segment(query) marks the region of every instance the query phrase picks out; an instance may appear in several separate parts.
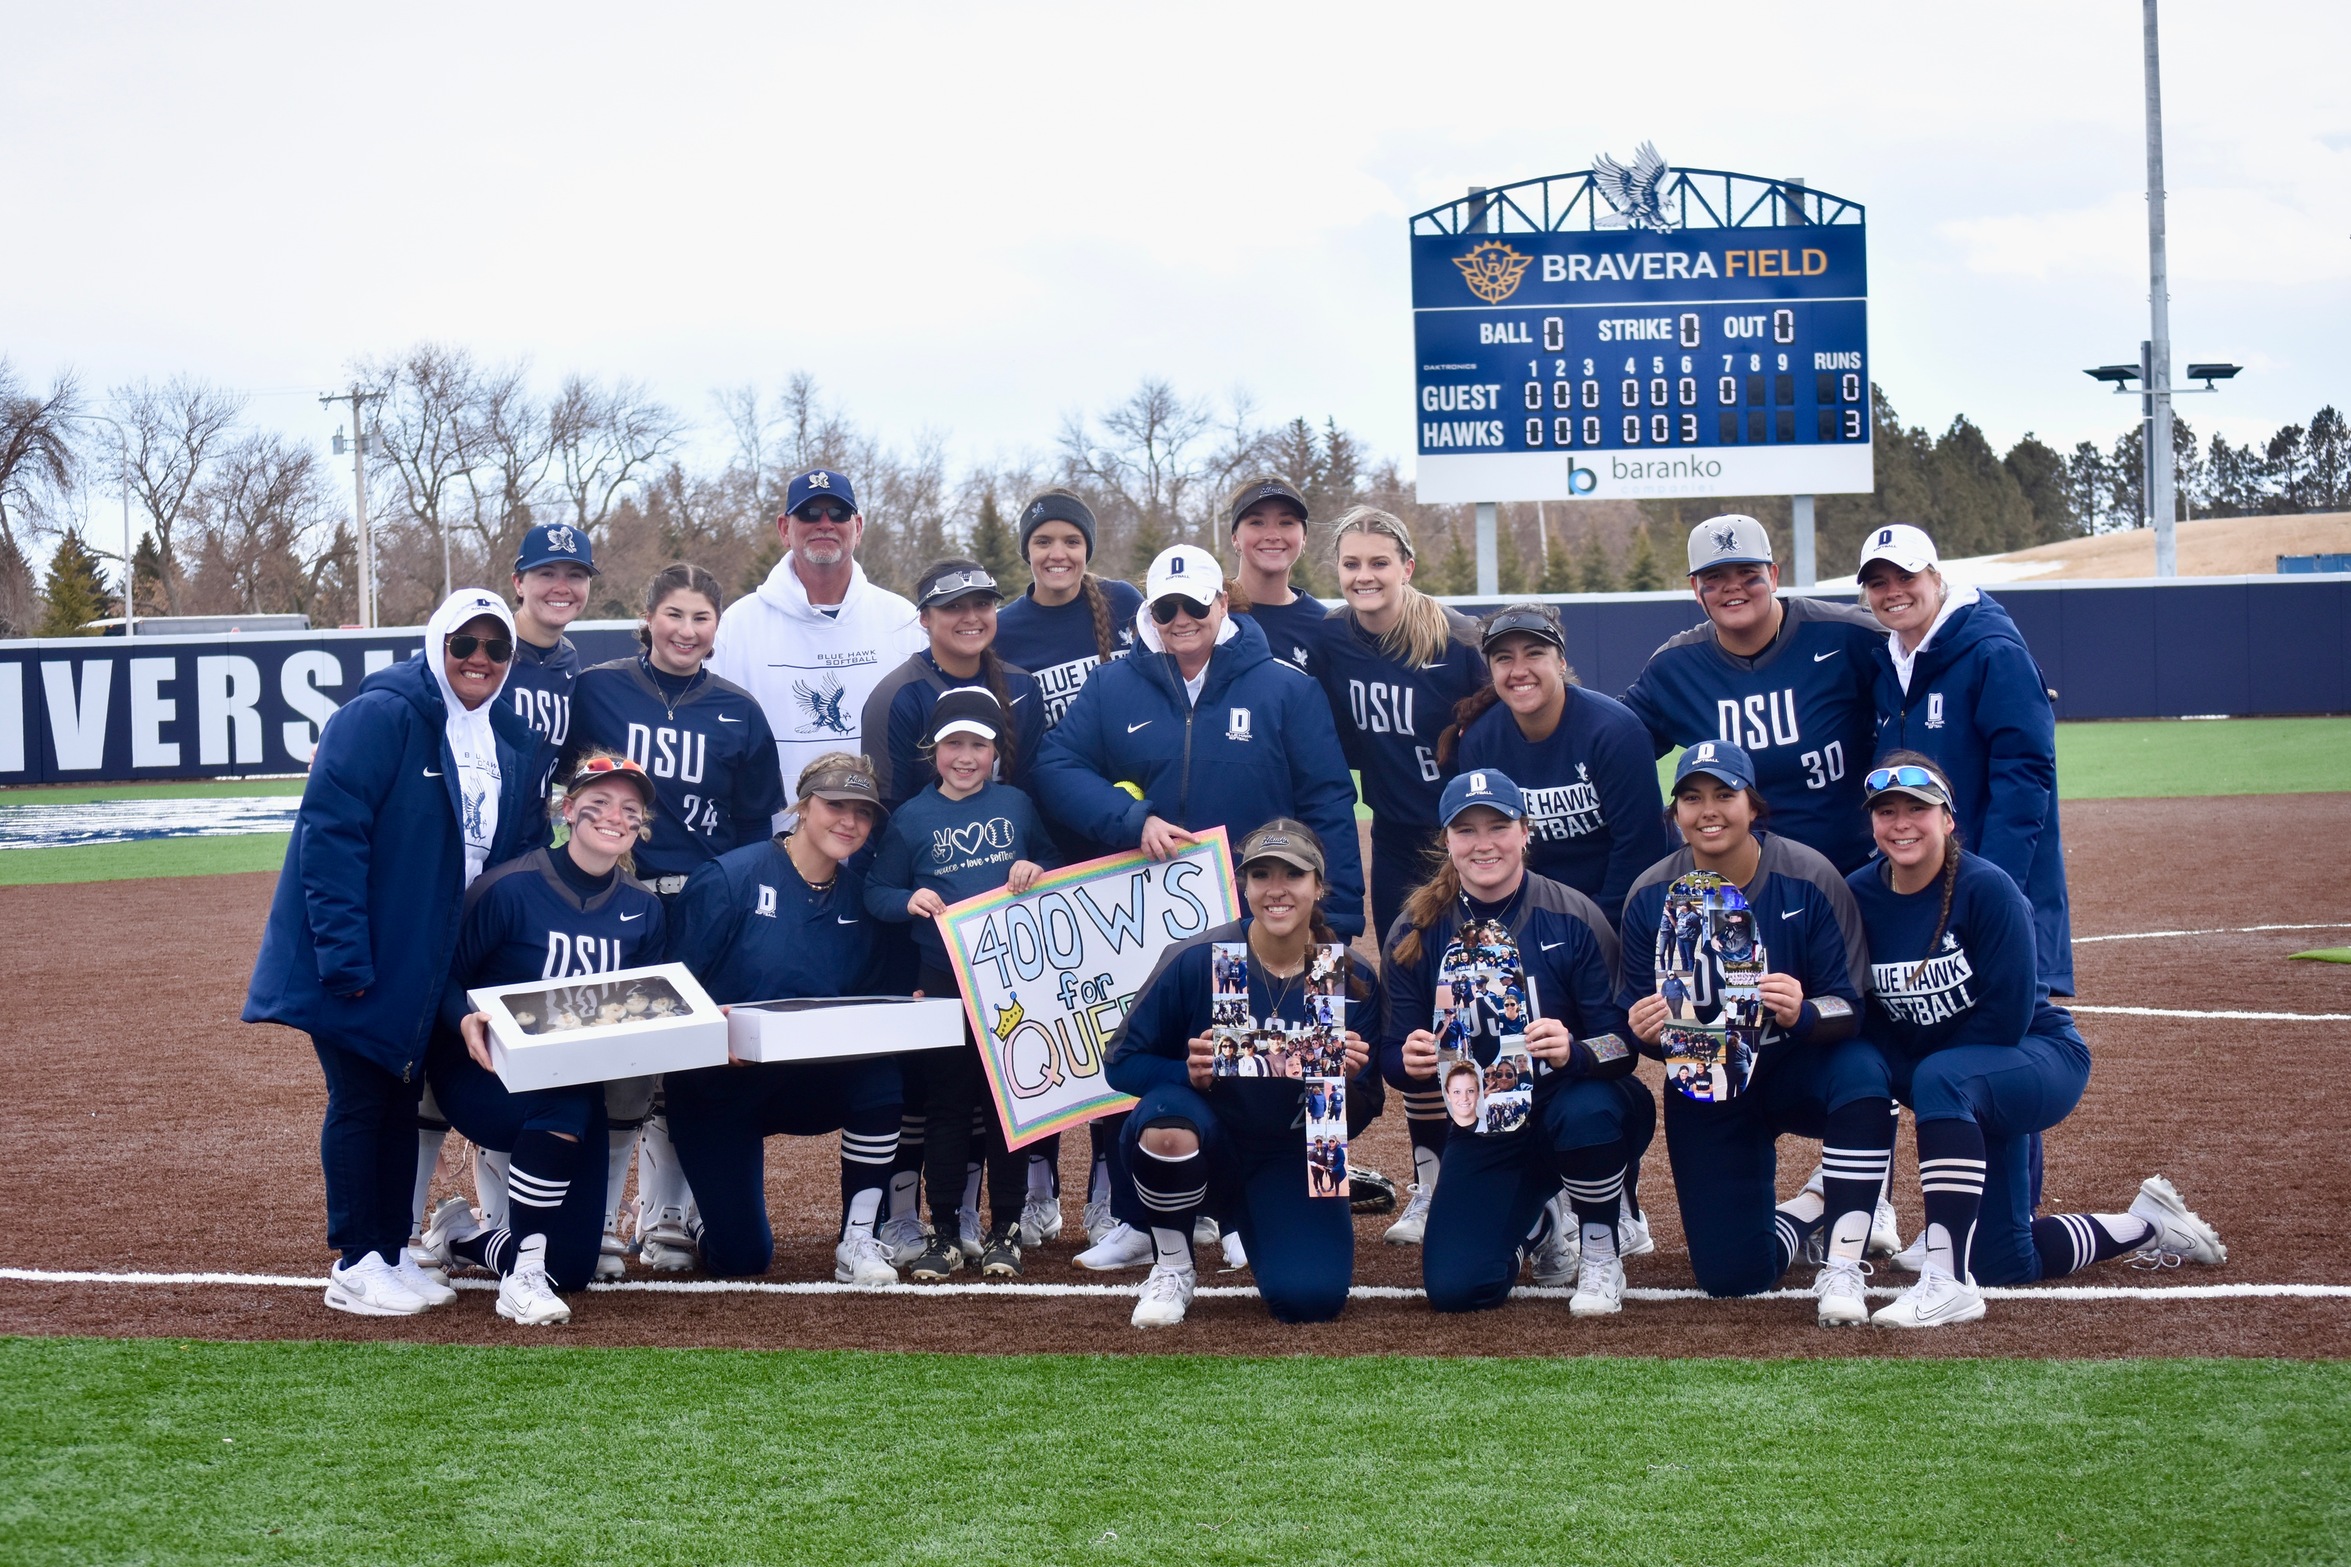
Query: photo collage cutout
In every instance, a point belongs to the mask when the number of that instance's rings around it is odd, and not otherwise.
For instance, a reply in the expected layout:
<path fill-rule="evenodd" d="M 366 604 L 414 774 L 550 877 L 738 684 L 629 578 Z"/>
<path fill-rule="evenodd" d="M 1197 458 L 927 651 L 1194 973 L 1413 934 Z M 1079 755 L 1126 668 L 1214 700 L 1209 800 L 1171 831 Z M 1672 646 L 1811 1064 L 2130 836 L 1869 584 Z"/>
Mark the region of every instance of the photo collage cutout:
<path fill-rule="evenodd" d="M 1658 992 L 1668 1004 L 1668 1020 L 1659 1039 L 1668 1083 L 1687 1099 L 1720 1103 L 1737 1096 L 1748 1085 L 1761 1043 L 1766 1014 L 1760 988 L 1768 960 L 1755 916 L 1738 887 L 1713 872 L 1691 872 L 1670 885 L 1660 919 L 1655 958 Z"/>
<path fill-rule="evenodd" d="M 1345 946 L 1335 943 L 1309 946 L 1302 976 L 1303 1022 L 1288 1022 L 1274 1015 L 1259 1019 L 1251 1010 L 1248 946 L 1245 942 L 1212 943 L 1212 1075 L 1218 1078 L 1294 1079 L 1301 1081 L 1306 1115 L 1307 1183 L 1310 1197 L 1346 1197 L 1349 1193 L 1345 1050 L 1347 961 Z M 1276 981 L 1273 993 L 1280 996 L 1284 983 Z"/>
<path fill-rule="evenodd" d="M 1436 1075 L 1449 1123 L 1459 1131 L 1488 1135 L 1520 1130 L 1530 1113 L 1535 1067 L 1524 1036 L 1538 1009 L 1515 937 L 1501 921 L 1474 921 L 1463 924 L 1443 951 L 1437 968 L 1431 1029 L 1439 1044 Z"/>

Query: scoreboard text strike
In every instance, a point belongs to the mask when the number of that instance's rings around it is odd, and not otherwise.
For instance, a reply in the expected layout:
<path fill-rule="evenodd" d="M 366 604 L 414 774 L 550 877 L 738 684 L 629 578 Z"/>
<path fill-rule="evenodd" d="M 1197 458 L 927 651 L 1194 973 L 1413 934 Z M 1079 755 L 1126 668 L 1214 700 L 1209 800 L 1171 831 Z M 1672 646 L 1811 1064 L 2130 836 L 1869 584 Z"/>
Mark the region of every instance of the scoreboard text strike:
<path fill-rule="evenodd" d="M 1873 488 L 1863 226 L 1845 225 L 1414 236 L 1413 242 L 1419 497 L 1423 502 L 1865 492 Z"/>

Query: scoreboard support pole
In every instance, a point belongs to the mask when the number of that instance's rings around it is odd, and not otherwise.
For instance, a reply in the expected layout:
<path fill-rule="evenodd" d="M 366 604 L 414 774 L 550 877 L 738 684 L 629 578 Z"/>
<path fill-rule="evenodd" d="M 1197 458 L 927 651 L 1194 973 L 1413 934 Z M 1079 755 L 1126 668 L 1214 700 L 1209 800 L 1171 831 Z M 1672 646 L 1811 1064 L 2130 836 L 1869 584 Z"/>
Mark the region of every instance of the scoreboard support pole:
<path fill-rule="evenodd" d="M 1791 497 L 1794 542 L 1793 549 L 1794 584 L 1800 587 L 1811 587 L 1817 581 L 1814 495 L 1802 494 Z"/>
<path fill-rule="evenodd" d="M 1483 597 L 1490 598 L 1498 594 L 1498 552 L 1497 505 L 1493 502 L 1479 502 L 1475 511 L 1476 591 Z"/>

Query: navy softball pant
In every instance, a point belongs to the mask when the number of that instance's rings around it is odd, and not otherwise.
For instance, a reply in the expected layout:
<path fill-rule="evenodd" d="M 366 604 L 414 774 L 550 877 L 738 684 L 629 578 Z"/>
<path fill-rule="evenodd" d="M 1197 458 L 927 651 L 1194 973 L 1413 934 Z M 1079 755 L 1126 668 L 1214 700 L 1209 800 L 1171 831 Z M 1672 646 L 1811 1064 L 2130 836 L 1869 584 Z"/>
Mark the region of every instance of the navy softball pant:
<path fill-rule="evenodd" d="M 1108 1156 L 1112 1216 L 1138 1230 L 1147 1232 L 1154 1220 L 1138 1198 L 1126 1152 L 1131 1145 L 1126 1130 L 1133 1112 L 1129 1110 L 1089 1122 L 1098 1137 L 1106 1138 L 1111 1146 L 1096 1145 L 1097 1156 Z M 1376 1053 L 1359 1074 L 1348 1080 L 1346 1114 L 1349 1139 L 1355 1138 L 1383 1113 L 1388 1089 L 1380 1073 Z M 1206 1212 L 1226 1228 L 1238 1224 L 1236 1213 L 1218 1205 L 1219 1198 L 1213 1190 Z"/>
<path fill-rule="evenodd" d="M 2031 1237 L 2037 1187 L 2033 1169 L 2039 1133 L 2060 1123 L 2079 1102 L 2090 1076 L 2090 1051 L 2077 1031 L 2068 1025 L 2056 1033 L 2027 1035 L 2016 1047 L 1961 1046 L 1918 1057 L 1892 1056 L 1893 1091 L 1921 1123 L 1950 1119 L 1975 1121 L 1985 1140 L 1985 1186 L 1968 1266 L 1979 1284 L 1999 1286 L 2034 1282 L 2041 1277 L 2041 1259 Z"/>
<path fill-rule="evenodd" d="M 1346 1305 L 1352 1275 L 1354 1236 L 1351 1205 L 1344 1196 L 1315 1198 L 1308 1195 L 1304 1136 L 1285 1114 L 1277 1125 L 1224 1116 L 1210 1098 L 1186 1084 L 1156 1086 L 1128 1113 L 1121 1148 L 1128 1169 L 1136 1169 L 1141 1134 L 1147 1127 L 1179 1127 L 1197 1132 L 1201 1148 L 1194 1165 L 1206 1182 L 1206 1210 L 1239 1228 L 1259 1293 L 1274 1319 L 1289 1323 L 1321 1322 L 1337 1317 Z M 1147 1210 L 1145 1222 L 1189 1234 L 1199 1209 L 1172 1212 L 1163 1207 Z"/>
<path fill-rule="evenodd" d="M 1432 1199 L 1422 1249 L 1424 1287 L 1432 1308 L 1442 1312 L 1476 1311 L 1503 1305 L 1518 1278 L 1520 1254 L 1546 1203 L 1561 1190 L 1560 1163 L 1597 1149 L 1620 1149 L 1623 1169 L 1636 1169 L 1655 1133 L 1656 1107 L 1648 1088 L 1629 1076 L 1604 1080 L 1573 1078 L 1537 1100 L 1524 1127 L 1506 1134 L 1451 1133 L 1445 1147 L 1443 1173 Z"/>
<path fill-rule="evenodd" d="M 405 1082 L 358 1051 L 315 1036 L 312 1041 L 328 1086 L 327 1106 L 321 1133 L 321 1156 L 327 1204 L 329 1245 L 342 1253 L 347 1265 L 372 1251 L 397 1264 L 412 1228 L 411 1204 L 418 1157 L 418 1110 L 423 1090 L 421 1074 Z"/>
<path fill-rule="evenodd" d="M 583 1289 L 592 1281 L 601 1247 L 607 1164 L 605 1084 L 599 1083 L 514 1093 L 493 1073 L 479 1066 L 455 1037 L 442 1034 L 428 1048 L 425 1074 L 451 1127 L 484 1149 L 512 1154 L 524 1132 L 542 1132 L 566 1139 L 577 1149 L 565 1198 L 538 1232 L 545 1235 L 547 1272 L 558 1291 Z M 519 1221 L 527 1209 L 509 1210 L 510 1222 Z"/>
<path fill-rule="evenodd" d="M 1699 1286 L 1714 1297 L 1755 1294 L 1773 1287 L 1789 1262 L 1775 1225 L 1777 1139 L 1783 1135 L 1823 1138 L 1829 1114 L 1860 1101 L 1891 1097 L 1890 1070 L 1882 1053 L 1857 1037 L 1824 1046 L 1784 1040 L 1764 1047 L 1746 1092 L 1721 1104 L 1693 1101 L 1668 1087 L 1664 1119 L 1668 1151 L 1693 1269 Z"/>
<path fill-rule="evenodd" d="M 717 1276 L 755 1275 L 766 1272 L 773 1262 L 774 1240 L 764 1196 L 764 1146 L 767 1136 L 843 1133 L 842 1190 L 844 1208 L 856 1191 L 886 1188 L 895 1154 L 902 1110 L 901 1078 L 894 1058 L 861 1058 L 848 1060 L 727 1065 L 664 1076 L 669 1131 L 681 1170 L 693 1191 L 702 1226 L 699 1243 L 704 1271 Z"/>

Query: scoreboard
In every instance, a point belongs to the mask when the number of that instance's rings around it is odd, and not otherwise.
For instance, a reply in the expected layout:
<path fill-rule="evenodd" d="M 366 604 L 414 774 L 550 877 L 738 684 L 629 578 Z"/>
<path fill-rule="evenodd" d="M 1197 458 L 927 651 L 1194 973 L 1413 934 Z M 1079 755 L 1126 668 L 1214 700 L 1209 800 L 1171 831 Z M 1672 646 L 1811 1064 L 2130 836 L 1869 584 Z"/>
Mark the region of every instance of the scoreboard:
<path fill-rule="evenodd" d="M 1869 492 L 1873 487 L 1866 325 L 1865 227 L 1858 222 L 1755 227 L 1434 234 L 1413 236 L 1418 496 L 1424 502 Z"/>

